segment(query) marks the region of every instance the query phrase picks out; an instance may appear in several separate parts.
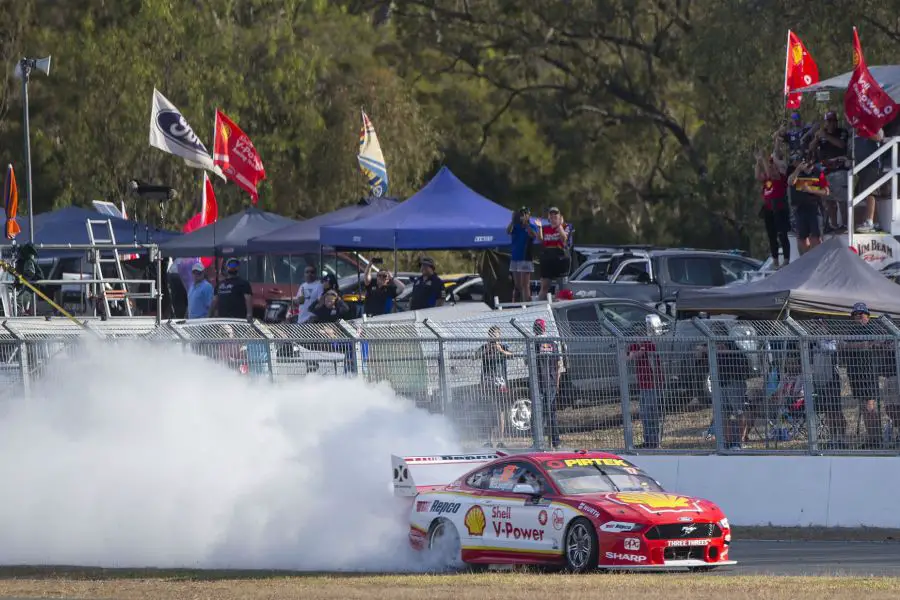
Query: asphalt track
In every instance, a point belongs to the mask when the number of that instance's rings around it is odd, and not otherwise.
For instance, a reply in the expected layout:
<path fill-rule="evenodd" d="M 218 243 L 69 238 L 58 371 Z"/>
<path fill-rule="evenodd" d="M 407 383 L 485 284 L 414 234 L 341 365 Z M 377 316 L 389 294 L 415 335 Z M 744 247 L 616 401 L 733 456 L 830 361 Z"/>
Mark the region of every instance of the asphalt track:
<path fill-rule="evenodd" d="M 710 573 L 696 576 L 719 576 L 756 575 L 779 576 L 900 576 L 900 542 L 783 541 L 745 541 L 734 541 L 730 554 L 739 564 L 729 567 L 724 567 Z M 0 600 L 27 600 L 23 598 L 0 597 Z"/>

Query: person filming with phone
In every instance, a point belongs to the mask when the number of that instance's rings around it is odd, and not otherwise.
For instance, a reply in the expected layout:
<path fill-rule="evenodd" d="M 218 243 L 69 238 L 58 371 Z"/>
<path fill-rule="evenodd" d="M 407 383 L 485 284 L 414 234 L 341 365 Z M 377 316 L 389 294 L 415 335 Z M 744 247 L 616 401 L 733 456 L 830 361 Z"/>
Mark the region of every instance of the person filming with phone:
<path fill-rule="evenodd" d="M 366 316 L 376 316 L 391 313 L 394 301 L 405 288 L 403 282 L 394 279 L 392 273 L 386 270 L 378 270 L 374 282 L 371 275 L 378 265 L 383 265 L 383 258 L 374 258 L 367 266 L 364 274 L 365 294 L 364 312 Z"/>

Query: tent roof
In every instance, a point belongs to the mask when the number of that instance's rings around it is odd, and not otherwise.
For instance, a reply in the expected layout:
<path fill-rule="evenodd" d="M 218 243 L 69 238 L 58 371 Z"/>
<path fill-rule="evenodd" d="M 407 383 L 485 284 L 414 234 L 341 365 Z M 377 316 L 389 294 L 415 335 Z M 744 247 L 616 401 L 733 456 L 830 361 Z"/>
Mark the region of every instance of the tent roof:
<path fill-rule="evenodd" d="M 299 222 L 276 214 L 262 211 L 253 206 L 244 211 L 231 215 L 211 224 L 160 245 L 161 252 L 166 256 L 177 257 L 189 257 L 217 255 L 238 255 L 247 253 L 247 241 L 252 238 Z"/>
<path fill-rule="evenodd" d="M 41 250 L 40 244 L 70 244 L 85 245 L 90 244 L 86 223 L 87 219 L 107 219 L 111 220 L 116 241 L 123 244 L 140 243 L 161 243 L 180 235 L 179 233 L 163 230 L 135 221 L 118 218 L 90 209 L 74 206 L 69 206 L 57 210 L 38 214 L 34 216 L 35 245 L 42 257 L 73 255 L 82 255 L 83 250 Z M 28 242 L 29 221 L 26 217 L 16 217 L 22 231 L 14 241 L 20 245 Z M 0 247 L 10 247 L 13 241 L 4 238 L 0 239 Z M 100 233 L 95 226 L 95 233 Z"/>
<path fill-rule="evenodd" d="M 396 207 L 399 203 L 394 199 L 372 197 L 355 204 L 290 225 L 253 238 L 248 241 L 248 252 L 256 253 L 318 252 L 320 245 L 320 228 L 327 225 L 334 225 L 351 222 L 390 210 Z"/>
<path fill-rule="evenodd" d="M 848 315 L 854 303 L 864 301 L 873 313 L 900 317 L 900 287 L 879 273 L 849 249 L 840 238 L 832 238 L 768 277 L 742 285 L 680 291 L 676 302 L 678 311 L 700 311 L 711 313 L 743 314 L 761 316 L 766 313 L 780 313 L 784 310 L 810 314 L 833 314 Z"/>
<path fill-rule="evenodd" d="M 872 76 L 878 83 L 895 101 L 900 102 L 900 65 L 891 65 L 887 66 L 873 66 L 868 68 Z M 846 90 L 853 73 L 852 71 L 845 73 L 803 88 L 794 91 L 802 93 L 821 91 L 837 91 Z"/>
<path fill-rule="evenodd" d="M 411 250 L 422 249 L 490 248 L 509 245 L 509 237 L 505 229 L 510 221 L 510 210 L 483 197 L 465 185 L 447 167 L 442 167 L 436 176 L 418 192 L 392 210 L 364 219 L 340 225 L 326 226 L 321 229 L 322 244 L 338 247 Z"/>

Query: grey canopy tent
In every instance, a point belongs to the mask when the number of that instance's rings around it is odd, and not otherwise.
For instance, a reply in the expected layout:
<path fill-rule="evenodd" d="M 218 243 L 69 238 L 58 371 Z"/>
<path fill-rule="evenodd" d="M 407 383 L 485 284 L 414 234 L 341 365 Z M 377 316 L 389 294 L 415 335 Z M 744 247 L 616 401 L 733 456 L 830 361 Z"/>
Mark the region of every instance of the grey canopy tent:
<path fill-rule="evenodd" d="M 679 314 L 703 312 L 710 314 L 727 314 L 755 318 L 774 318 L 791 314 L 848 316 L 854 303 L 865 302 L 873 315 L 883 314 L 900 317 L 900 287 L 869 266 L 839 238 L 832 238 L 793 262 L 764 279 L 744 284 L 736 284 L 723 287 L 680 291 L 676 303 Z"/>

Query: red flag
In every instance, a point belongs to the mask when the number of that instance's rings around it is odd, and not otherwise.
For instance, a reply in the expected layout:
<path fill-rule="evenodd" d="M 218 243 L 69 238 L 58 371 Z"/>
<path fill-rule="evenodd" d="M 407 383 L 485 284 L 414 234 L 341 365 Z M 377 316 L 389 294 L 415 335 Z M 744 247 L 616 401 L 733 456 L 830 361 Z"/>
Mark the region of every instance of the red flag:
<path fill-rule="evenodd" d="M 218 213 L 218 209 L 217 202 L 211 181 L 205 172 L 204 177 L 202 195 L 201 210 L 185 223 L 182 229 L 183 233 L 189 233 L 195 230 L 213 223 L 217 221 Z M 199 260 L 208 268 L 214 263 L 212 258 L 204 257 Z"/>
<path fill-rule="evenodd" d="M 257 188 L 258 182 L 264 180 L 266 176 L 262 162 L 255 148 L 247 135 L 221 111 L 217 110 L 216 114 L 213 156 L 214 164 L 220 166 L 225 176 L 250 194 L 254 205 L 258 202 L 258 193 Z"/>
<path fill-rule="evenodd" d="M 21 230 L 19 225 L 16 220 L 18 205 L 18 197 L 17 184 L 15 179 L 14 170 L 10 163 L 8 167 L 4 184 L 4 205 L 6 216 L 5 234 L 7 239 L 13 240 Z"/>
<path fill-rule="evenodd" d="M 845 113 L 849 123 L 861 137 L 870 138 L 876 135 L 881 128 L 895 117 L 900 106 L 886 93 L 872 76 L 865 62 L 856 28 L 854 26 L 854 52 L 853 56 L 854 70 L 848 86 L 844 101 Z"/>
<path fill-rule="evenodd" d="M 784 94 L 786 98 L 786 109 L 799 109 L 802 99 L 802 94 L 790 92 L 819 82 L 819 74 L 817 65 L 798 36 L 789 29 L 788 34 Z"/>

